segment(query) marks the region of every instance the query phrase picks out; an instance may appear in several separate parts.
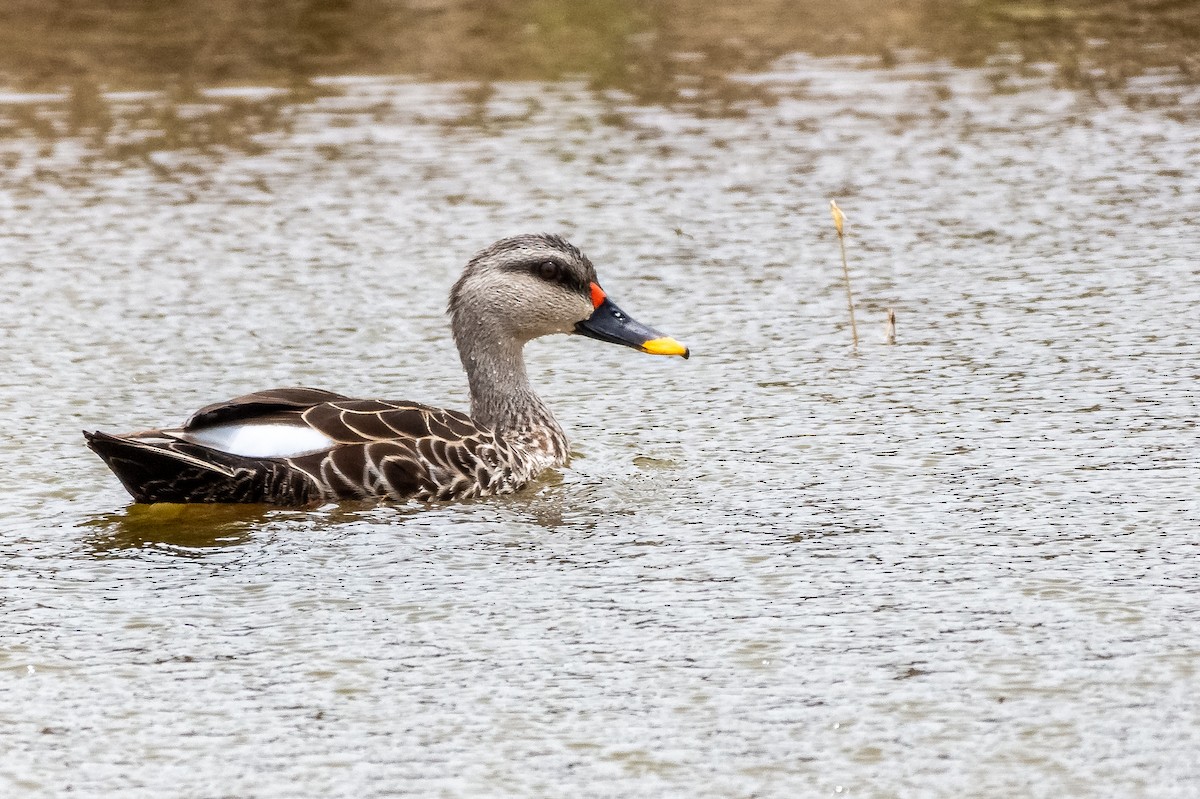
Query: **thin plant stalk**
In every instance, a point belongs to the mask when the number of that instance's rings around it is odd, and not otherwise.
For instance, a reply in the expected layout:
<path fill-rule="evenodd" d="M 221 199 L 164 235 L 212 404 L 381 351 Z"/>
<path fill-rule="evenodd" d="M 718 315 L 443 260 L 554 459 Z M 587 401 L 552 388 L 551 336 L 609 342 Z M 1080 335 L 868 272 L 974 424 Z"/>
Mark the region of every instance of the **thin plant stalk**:
<path fill-rule="evenodd" d="M 848 308 L 852 333 L 854 350 L 858 350 L 858 337 L 854 311 L 854 306 L 847 260 L 844 236 L 844 230 L 845 216 L 834 200 L 830 200 L 830 204 L 832 217 L 838 234 L 845 282 Z"/>

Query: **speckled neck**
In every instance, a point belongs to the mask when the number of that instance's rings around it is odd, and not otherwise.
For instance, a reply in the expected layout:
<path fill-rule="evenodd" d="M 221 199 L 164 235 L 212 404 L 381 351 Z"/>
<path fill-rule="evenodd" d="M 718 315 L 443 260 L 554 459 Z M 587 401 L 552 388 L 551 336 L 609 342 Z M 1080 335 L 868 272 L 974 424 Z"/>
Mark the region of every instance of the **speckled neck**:
<path fill-rule="evenodd" d="M 472 418 L 479 424 L 489 427 L 509 443 L 525 450 L 536 460 L 538 469 L 560 465 L 566 462 L 568 443 L 564 433 L 543 401 L 537 396 L 528 380 L 523 354 L 523 343 L 501 333 L 484 323 L 463 325 L 457 317 L 453 320 L 455 338 L 470 387 Z"/>

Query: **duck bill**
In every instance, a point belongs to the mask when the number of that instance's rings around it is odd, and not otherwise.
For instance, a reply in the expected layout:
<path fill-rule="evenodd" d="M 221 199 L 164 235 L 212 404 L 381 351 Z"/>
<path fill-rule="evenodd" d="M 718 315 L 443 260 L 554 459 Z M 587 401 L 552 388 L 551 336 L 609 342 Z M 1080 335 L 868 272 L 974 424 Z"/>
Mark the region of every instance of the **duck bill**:
<path fill-rule="evenodd" d="M 689 349 L 677 341 L 633 319 L 605 296 L 596 306 L 591 317 L 576 324 L 575 332 L 602 341 L 627 346 L 649 354 L 662 355 L 677 355 L 687 359 L 690 355 Z"/>

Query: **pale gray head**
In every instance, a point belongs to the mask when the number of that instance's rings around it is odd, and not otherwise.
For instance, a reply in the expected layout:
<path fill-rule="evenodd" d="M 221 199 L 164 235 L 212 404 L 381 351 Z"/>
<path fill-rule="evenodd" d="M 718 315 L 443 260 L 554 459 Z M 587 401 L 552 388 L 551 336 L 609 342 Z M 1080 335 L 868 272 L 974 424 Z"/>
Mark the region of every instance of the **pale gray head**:
<path fill-rule="evenodd" d="M 455 337 L 461 349 L 464 336 L 484 335 L 502 337 L 523 344 L 534 338 L 555 333 L 573 333 L 577 323 L 587 320 L 595 311 L 590 286 L 597 281 L 594 266 L 581 251 L 561 237 L 550 235 L 522 235 L 500 240 L 474 256 L 451 291 L 449 309 Z"/>

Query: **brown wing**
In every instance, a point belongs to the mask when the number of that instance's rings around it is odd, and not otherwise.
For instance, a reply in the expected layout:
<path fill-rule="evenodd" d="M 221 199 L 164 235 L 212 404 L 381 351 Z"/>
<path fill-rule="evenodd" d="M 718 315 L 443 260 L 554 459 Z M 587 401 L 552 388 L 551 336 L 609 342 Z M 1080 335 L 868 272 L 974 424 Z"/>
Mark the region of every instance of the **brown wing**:
<path fill-rule="evenodd" d="M 300 412 L 319 404 L 348 399 L 343 395 L 319 389 L 303 387 L 286 387 L 247 394 L 230 400 L 205 406 L 195 413 L 184 423 L 183 430 L 191 430 L 217 424 L 248 420 L 290 412 Z"/>
<path fill-rule="evenodd" d="M 311 407 L 302 414 L 303 421 L 341 444 L 331 450 L 287 459 L 288 464 L 311 477 L 328 499 L 384 497 L 395 499 L 462 499 L 510 491 L 517 486 L 509 455 L 490 430 L 478 428 L 462 413 L 417 404 L 371 400 L 340 400 Z"/>
<path fill-rule="evenodd" d="M 418 438 L 430 435 L 427 415 L 437 411 L 424 405 L 376 400 L 342 400 L 320 404 L 306 410 L 301 417 L 309 426 L 340 443 L 359 443 L 363 444 L 407 438 Z"/>

